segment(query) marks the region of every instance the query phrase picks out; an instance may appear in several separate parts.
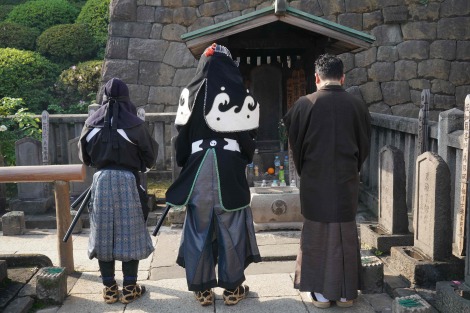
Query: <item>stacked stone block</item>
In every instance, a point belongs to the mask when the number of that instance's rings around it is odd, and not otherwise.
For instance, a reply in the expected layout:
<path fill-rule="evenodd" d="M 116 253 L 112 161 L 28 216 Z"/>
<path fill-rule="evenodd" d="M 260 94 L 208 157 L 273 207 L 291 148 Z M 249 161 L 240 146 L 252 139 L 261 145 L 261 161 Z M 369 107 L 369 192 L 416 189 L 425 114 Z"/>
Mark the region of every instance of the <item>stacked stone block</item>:
<path fill-rule="evenodd" d="M 349 0 L 344 2 L 319 0 L 306 1 L 297 0 L 287 3 L 292 7 L 345 26 L 374 35 L 377 39 L 370 49 L 356 53 L 346 53 L 340 56 L 349 63 L 345 66 L 347 78 L 346 83 L 347 88 L 359 87 L 359 94 L 368 105 L 371 111 L 417 118 L 420 104 L 419 95 L 422 89 L 431 87 L 431 118 L 437 117 L 437 112 L 457 107 L 462 108 L 466 94 L 470 93 L 470 56 L 468 52 L 470 45 L 470 6 L 468 0 L 430 0 L 425 3 L 418 1 Z M 272 5 L 274 1 L 252 0 L 237 1 L 219 0 L 210 2 L 202 0 L 117 0 L 111 2 L 111 18 L 108 43 L 102 77 L 103 83 L 112 77 L 119 77 L 129 84 L 134 102 L 139 106 L 146 106 L 146 112 L 175 112 L 181 87 L 186 85 L 193 76 L 197 62 L 180 38 L 182 34 L 234 18 Z"/>

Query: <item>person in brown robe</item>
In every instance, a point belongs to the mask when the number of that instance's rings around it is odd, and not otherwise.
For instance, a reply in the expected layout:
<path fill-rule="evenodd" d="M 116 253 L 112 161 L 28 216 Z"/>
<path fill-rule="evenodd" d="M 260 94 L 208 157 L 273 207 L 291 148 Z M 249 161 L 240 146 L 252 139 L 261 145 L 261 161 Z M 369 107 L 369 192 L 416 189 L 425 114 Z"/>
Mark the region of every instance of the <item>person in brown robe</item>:
<path fill-rule="evenodd" d="M 317 91 L 299 98 L 283 118 L 285 123 L 296 169 L 300 177 L 300 190 L 301 210 L 304 220 L 296 266 L 294 288 L 309 293 L 315 306 L 325 308 L 330 306 L 333 300 L 340 307 L 349 307 L 357 297 L 360 284 L 360 249 L 355 218 L 358 204 L 359 180 L 359 172 L 364 161 L 369 153 L 371 128 L 369 110 L 360 99 L 346 92 L 342 86 L 345 78 L 342 61 L 336 56 L 326 54 L 320 56 L 315 63 L 315 76 Z"/>

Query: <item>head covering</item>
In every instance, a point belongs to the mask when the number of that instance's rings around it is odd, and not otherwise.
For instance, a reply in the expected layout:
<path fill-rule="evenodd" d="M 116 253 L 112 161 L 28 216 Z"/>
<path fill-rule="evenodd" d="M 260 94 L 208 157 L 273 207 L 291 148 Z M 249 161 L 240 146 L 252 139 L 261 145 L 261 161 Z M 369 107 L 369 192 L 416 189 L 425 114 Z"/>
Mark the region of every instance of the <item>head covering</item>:
<path fill-rule="evenodd" d="M 86 125 L 90 127 L 103 128 L 102 142 L 108 142 L 111 138 L 114 150 L 118 148 L 118 136 L 117 129 L 125 129 L 135 127 L 145 122 L 138 117 L 136 108 L 129 98 L 129 90 L 126 84 L 118 78 L 112 78 L 105 85 L 103 100 L 100 108 L 89 117 L 85 122 Z"/>
<path fill-rule="evenodd" d="M 244 85 L 242 76 L 235 62 L 233 61 L 229 50 L 225 47 L 214 43 L 205 50 L 199 61 L 195 76 L 189 84 L 181 92 L 175 124 L 179 126 L 185 125 L 188 121 L 192 113 L 197 97 L 200 92 L 204 92 L 204 100 L 202 104 L 204 107 L 204 119 L 209 128 L 217 132 L 232 132 L 250 130 L 258 128 L 259 124 L 259 105 Z"/>
<path fill-rule="evenodd" d="M 143 123 L 141 119 L 137 117 L 137 111 L 135 105 L 130 100 L 128 86 L 123 81 L 118 78 L 112 78 L 105 84 L 103 100 L 100 108 L 89 117 L 85 122 L 87 126 L 100 128 L 104 127 L 105 123 L 110 123 L 112 116 L 114 121 L 117 121 L 116 125 L 118 129 L 125 129 L 134 127 Z M 113 113 L 117 108 L 117 114 Z M 105 118 L 108 113 L 109 119 Z M 117 120 L 113 117 L 117 115 Z M 113 108 L 110 111 L 109 108 Z"/>

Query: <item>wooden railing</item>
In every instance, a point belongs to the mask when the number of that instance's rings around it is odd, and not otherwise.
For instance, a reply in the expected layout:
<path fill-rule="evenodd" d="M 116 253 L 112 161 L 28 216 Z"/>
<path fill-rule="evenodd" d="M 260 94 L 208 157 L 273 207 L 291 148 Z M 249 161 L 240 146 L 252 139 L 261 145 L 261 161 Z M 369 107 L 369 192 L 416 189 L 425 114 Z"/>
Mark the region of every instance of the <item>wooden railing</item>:
<path fill-rule="evenodd" d="M 45 166 L 25 166 L 3 167 L 0 172 L 0 183 L 35 182 L 54 182 L 57 232 L 57 245 L 60 267 L 65 267 L 67 275 L 74 272 L 73 243 L 71 239 L 62 243 L 62 239 L 66 233 L 71 223 L 69 186 L 69 182 L 74 181 L 84 181 L 86 173 L 84 165 L 47 165 Z"/>

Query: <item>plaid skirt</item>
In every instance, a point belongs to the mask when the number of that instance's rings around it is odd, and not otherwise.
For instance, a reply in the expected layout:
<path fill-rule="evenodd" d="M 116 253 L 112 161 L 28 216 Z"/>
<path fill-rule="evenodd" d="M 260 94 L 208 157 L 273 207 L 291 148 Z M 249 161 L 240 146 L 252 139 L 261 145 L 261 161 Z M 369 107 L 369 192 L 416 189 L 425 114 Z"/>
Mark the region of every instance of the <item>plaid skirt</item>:
<path fill-rule="evenodd" d="M 126 262 L 132 260 L 141 260 L 147 258 L 154 250 L 153 244 L 145 223 L 142 211 L 134 175 L 130 171 L 112 170 L 103 170 L 95 173 L 93 177 L 93 186 L 89 208 L 90 224 L 90 235 L 88 245 L 88 255 L 90 259 L 95 258 L 101 261 L 107 261 L 118 260 Z"/>

